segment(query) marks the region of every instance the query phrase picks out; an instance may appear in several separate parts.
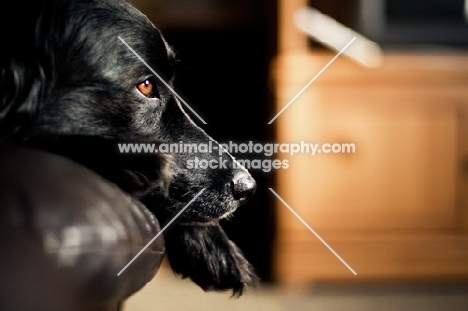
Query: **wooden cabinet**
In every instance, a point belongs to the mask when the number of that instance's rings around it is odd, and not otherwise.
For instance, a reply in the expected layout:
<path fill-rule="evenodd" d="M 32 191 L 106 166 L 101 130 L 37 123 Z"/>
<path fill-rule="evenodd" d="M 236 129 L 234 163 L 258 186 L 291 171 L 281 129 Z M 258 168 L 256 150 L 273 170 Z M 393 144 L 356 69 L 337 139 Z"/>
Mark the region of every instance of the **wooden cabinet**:
<path fill-rule="evenodd" d="M 279 201 L 277 205 L 277 232 L 275 254 L 276 279 L 281 282 L 300 283 L 322 280 L 447 280 L 468 278 L 468 200 L 467 194 L 468 122 L 468 54 L 386 53 L 382 67 L 378 69 L 366 69 L 341 56 L 277 119 L 277 141 L 283 143 L 355 143 L 355 153 L 303 155 L 290 156 L 280 153 L 280 159 L 288 159 L 290 168 L 278 171 L 277 192 L 357 273 L 356 277 L 305 227 Z M 333 57 L 334 53 L 302 52 L 281 53 L 274 66 L 278 112 Z"/>

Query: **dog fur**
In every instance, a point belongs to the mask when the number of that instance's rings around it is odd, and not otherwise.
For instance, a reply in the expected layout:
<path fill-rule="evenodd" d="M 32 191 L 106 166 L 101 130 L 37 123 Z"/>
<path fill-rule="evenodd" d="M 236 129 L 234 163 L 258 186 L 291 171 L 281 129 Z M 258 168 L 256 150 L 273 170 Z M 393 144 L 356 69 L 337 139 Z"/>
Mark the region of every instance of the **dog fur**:
<path fill-rule="evenodd" d="M 176 56 L 155 26 L 141 13 L 124 0 L 28 0 L 14 3 L 11 9 L 2 4 L 0 27 L 3 47 L 0 68 L 0 138 L 3 143 L 12 143 L 60 154 L 90 168 L 120 186 L 122 190 L 141 200 L 163 224 L 177 213 L 202 189 L 206 189 L 200 196 L 164 234 L 168 258 L 175 273 L 191 279 L 205 290 L 232 290 L 234 295 L 241 295 L 246 286 L 258 281 L 253 268 L 226 235 L 219 224 L 219 219 L 228 216 L 255 192 L 255 182 L 247 171 L 239 165 L 234 169 L 234 160 L 227 152 L 220 155 L 230 168 L 217 170 L 187 169 L 186 162 L 194 157 L 210 160 L 219 158 L 218 153 L 179 153 L 171 155 L 123 155 L 117 151 L 117 142 L 147 143 L 178 142 L 191 143 L 217 143 L 192 121 L 173 94 L 153 74 L 117 37 L 123 38 L 164 80 L 173 84 L 176 77 Z M 152 96 L 144 97 L 135 86 L 145 81 L 154 85 Z"/>

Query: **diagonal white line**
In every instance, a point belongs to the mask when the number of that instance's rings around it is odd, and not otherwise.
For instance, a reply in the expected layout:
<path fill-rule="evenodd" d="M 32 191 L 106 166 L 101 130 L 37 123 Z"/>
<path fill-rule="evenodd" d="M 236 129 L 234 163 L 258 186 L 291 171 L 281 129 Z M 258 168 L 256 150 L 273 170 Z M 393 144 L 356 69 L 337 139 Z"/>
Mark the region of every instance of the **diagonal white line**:
<path fill-rule="evenodd" d="M 134 256 L 132 260 L 116 275 L 119 276 L 142 254 L 149 246 L 151 244 L 171 225 L 173 221 L 179 217 L 185 210 L 190 205 L 197 199 L 197 197 L 201 195 L 202 193 L 206 188 L 204 188 L 188 203 L 187 203 L 185 207 L 175 215 L 173 219 L 167 223 L 165 227 L 159 232 L 157 234 L 150 242 L 148 242 L 146 246 L 142 248 L 138 254 Z"/>
<path fill-rule="evenodd" d="M 151 68 L 134 50 L 128 45 L 126 41 L 125 41 L 119 36 L 118 35 L 118 39 L 123 42 L 126 46 L 143 64 L 166 86 L 183 104 L 194 114 L 198 117 L 203 124 L 207 124 L 183 99 L 181 96 L 180 97 L 176 91 L 168 84 L 164 81 L 161 76 L 156 73 L 156 71 Z"/>
<path fill-rule="evenodd" d="M 290 100 L 288 104 L 285 105 L 282 109 L 268 124 L 272 124 L 292 103 L 317 79 L 341 54 L 356 40 L 356 36 L 352 40 L 345 45 L 333 59 L 329 61 L 327 65 L 312 78 L 299 92 L 299 93 Z"/>
<path fill-rule="evenodd" d="M 323 243 L 340 261 L 355 275 L 357 275 L 357 273 L 339 256 L 322 238 L 304 221 L 287 203 L 271 188 L 268 189 L 288 208 L 305 226 Z"/>

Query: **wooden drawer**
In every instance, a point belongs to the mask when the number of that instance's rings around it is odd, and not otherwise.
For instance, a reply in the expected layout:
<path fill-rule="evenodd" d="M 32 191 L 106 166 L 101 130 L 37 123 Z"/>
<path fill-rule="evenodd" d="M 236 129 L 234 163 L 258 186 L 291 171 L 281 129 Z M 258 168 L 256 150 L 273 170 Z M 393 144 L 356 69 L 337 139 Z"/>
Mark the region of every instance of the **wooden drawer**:
<path fill-rule="evenodd" d="M 278 171 L 278 192 L 297 213 L 329 243 L 359 275 L 353 276 L 279 201 L 277 206 L 278 228 L 276 259 L 277 280 L 281 282 L 306 282 L 318 280 L 413 279 L 468 278 L 468 260 L 467 207 L 463 191 L 465 178 L 460 164 L 466 153 L 465 133 L 466 123 L 464 118 L 468 99 L 468 57 L 463 55 L 385 55 L 383 68 L 377 69 L 364 69 L 341 56 L 276 120 L 278 142 L 295 143 L 303 141 L 313 143 L 351 143 L 355 145 L 355 154 L 279 155 L 280 159 L 289 161 L 290 169 Z M 334 55 L 333 54 L 284 54 L 277 59 L 274 72 L 276 79 L 278 112 Z"/>

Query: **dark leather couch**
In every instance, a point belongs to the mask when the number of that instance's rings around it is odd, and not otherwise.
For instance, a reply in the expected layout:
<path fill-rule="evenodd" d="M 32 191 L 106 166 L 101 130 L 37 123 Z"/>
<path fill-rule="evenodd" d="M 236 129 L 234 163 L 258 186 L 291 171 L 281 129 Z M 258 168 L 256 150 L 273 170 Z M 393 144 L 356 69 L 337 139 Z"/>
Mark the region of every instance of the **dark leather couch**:
<path fill-rule="evenodd" d="M 163 236 L 158 237 L 119 277 L 117 273 L 161 230 L 157 219 L 139 202 L 123 192 L 118 187 L 85 168 L 63 157 L 31 149 L 9 146 L 1 146 L 0 154 L 0 310 L 120 310 L 121 303 L 151 280 L 157 272 L 164 254 Z"/>

